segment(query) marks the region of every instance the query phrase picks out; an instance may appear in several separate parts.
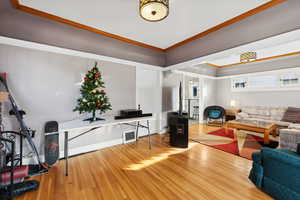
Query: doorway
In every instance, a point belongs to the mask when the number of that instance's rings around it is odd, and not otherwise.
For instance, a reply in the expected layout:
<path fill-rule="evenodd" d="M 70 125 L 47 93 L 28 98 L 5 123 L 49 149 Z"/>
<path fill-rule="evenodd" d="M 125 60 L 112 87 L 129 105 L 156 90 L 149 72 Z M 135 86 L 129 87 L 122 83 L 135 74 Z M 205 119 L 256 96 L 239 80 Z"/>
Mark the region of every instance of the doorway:
<path fill-rule="evenodd" d="M 193 77 L 186 75 L 184 75 L 183 79 L 183 89 L 184 87 L 183 96 L 184 112 L 188 113 L 189 121 L 189 125 L 195 124 L 199 124 L 201 119 L 201 106 L 200 108 L 201 97 L 202 91 L 201 93 L 200 81 L 198 77 Z"/>

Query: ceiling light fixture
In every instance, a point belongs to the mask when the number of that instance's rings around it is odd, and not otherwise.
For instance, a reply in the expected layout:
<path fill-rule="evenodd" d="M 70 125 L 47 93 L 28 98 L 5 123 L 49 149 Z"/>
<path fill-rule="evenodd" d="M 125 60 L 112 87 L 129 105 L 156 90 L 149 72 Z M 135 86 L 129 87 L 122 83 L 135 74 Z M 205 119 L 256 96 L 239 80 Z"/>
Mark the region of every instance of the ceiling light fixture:
<path fill-rule="evenodd" d="M 240 55 L 240 62 L 249 62 L 253 61 L 257 59 L 257 53 L 255 52 L 247 52 Z"/>
<path fill-rule="evenodd" d="M 151 22 L 155 22 L 160 21 L 164 19 L 168 16 L 169 12 L 169 0 L 139 0 L 140 2 L 139 10 L 140 12 L 140 16 L 144 19 Z"/>

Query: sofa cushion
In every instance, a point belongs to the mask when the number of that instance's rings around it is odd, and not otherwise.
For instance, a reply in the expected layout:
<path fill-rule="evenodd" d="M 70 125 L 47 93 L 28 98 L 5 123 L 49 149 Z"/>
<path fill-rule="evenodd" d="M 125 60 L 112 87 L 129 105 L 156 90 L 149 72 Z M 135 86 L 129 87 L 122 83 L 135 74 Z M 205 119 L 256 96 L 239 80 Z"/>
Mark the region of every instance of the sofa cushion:
<path fill-rule="evenodd" d="M 290 129 L 295 129 L 300 130 L 300 124 L 289 123 L 291 124 L 287 127 Z"/>
<path fill-rule="evenodd" d="M 269 120 L 271 119 L 270 116 L 266 115 L 253 114 L 249 114 L 249 117 L 252 118 L 260 119 Z"/>
<path fill-rule="evenodd" d="M 256 111 L 255 107 L 251 107 L 247 106 L 248 107 L 243 107 L 242 110 L 242 112 L 249 114 L 255 114 L 255 109 Z"/>
<path fill-rule="evenodd" d="M 300 194 L 292 189 L 288 186 L 282 184 L 282 182 L 275 181 L 271 178 L 273 177 L 264 177 L 263 180 L 263 191 L 278 200 L 293 200 L 300 199 Z M 289 177 L 288 177 L 284 177 L 282 178 L 289 179 Z"/>
<path fill-rule="evenodd" d="M 237 114 L 238 117 L 243 118 L 249 118 L 249 114 L 248 114 L 244 112 L 241 112 Z"/>
<path fill-rule="evenodd" d="M 279 126 L 286 127 L 287 127 L 292 123 L 288 122 L 280 121 L 270 120 Z"/>
<path fill-rule="evenodd" d="M 249 114 L 255 115 L 259 115 L 270 116 L 270 112 L 268 108 L 259 106 L 247 106 L 242 108 L 242 112 L 245 112 Z"/>
<path fill-rule="evenodd" d="M 300 165 L 300 156 L 297 154 L 285 149 L 275 149 L 263 148 L 261 152 L 261 157 L 262 161 L 261 163 L 263 180 L 261 190 L 271 195 L 274 199 L 287 200 L 300 200 L 300 178 L 299 173 Z M 258 178 L 261 173 L 257 170 L 258 163 L 254 161 L 253 164 L 253 168 L 251 169 L 250 178 L 258 187 L 257 182 Z"/>
<path fill-rule="evenodd" d="M 290 107 L 289 107 L 285 113 L 282 120 L 283 121 L 295 123 L 300 123 L 300 108 Z"/>
<path fill-rule="evenodd" d="M 279 126 L 286 127 L 287 127 L 292 123 L 288 122 L 280 121 L 270 120 L 258 118 L 245 118 L 245 120 L 249 120 L 260 121 L 273 123 Z"/>
<path fill-rule="evenodd" d="M 277 149 L 263 148 L 262 150 L 263 154 L 262 157 L 262 161 L 264 168 L 264 177 L 266 177 L 270 178 L 274 181 L 298 193 L 299 195 L 300 191 L 300 186 L 299 188 L 300 182 L 299 170 L 300 168 L 300 156 L 294 152 L 284 149 Z M 266 186 L 266 184 L 264 181 L 264 186 Z"/>

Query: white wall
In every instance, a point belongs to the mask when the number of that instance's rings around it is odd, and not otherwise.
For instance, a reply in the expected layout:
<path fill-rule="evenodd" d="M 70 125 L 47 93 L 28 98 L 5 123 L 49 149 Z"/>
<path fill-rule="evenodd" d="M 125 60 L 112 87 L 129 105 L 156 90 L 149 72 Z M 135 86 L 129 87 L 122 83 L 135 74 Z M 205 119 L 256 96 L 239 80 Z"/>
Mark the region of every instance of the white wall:
<path fill-rule="evenodd" d="M 55 120 L 59 122 L 66 121 L 79 117 L 78 113 L 72 111 L 80 94 L 80 82 L 85 73 L 93 66 L 95 60 L 53 53 L 6 45 L 0 45 L 0 72 L 8 72 L 8 83 L 12 93 L 16 100 L 20 108 L 24 109 L 27 113 L 25 120 L 29 127 L 38 130 L 34 140 L 38 147 L 39 151 L 43 154 L 43 132 L 45 121 Z M 146 112 L 154 112 L 158 114 L 161 108 L 161 88 L 159 84 L 160 76 L 160 72 L 144 71 L 140 70 L 136 71 L 136 67 L 104 61 L 99 61 L 99 68 L 103 75 L 107 93 L 112 105 L 113 110 L 106 113 L 109 115 L 114 115 L 121 109 L 136 108 L 138 102 L 144 107 Z M 87 146 L 92 146 L 94 148 L 116 144 L 122 142 L 120 130 L 120 127 L 116 127 L 99 130 L 95 134 L 91 133 L 76 140 L 70 144 L 71 153 L 80 153 L 88 149 Z M 6 130 L 18 130 L 19 126 L 14 117 L 7 115 L 10 106 L 9 102 L 4 104 L 4 121 Z M 155 122 L 153 126 L 153 130 L 159 130 L 159 122 Z M 61 143 L 63 138 L 61 134 Z M 145 95 L 148 95 L 147 99 Z"/>
<path fill-rule="evenodd" d="M 178 111 L 179 107 L 179 85 L 180 81 L 183 81 L 183 75 L 178 73 L 175 73 L 171 71 L 167 71 L 163 72 L 162 92 L 162 128 L 166 128 L 167 126 L 167 113 L 170 112 L 174 111 Z"/>
<path fill-rule="evenodd" d="M 137 67 L 136 72 L 136 102 L 137 108 L 140 104 L 142 111 L 143 109 L 143 113 L 151 113 L 155 116 L 156 120 L 152 121 L 150 121 L 151 132 L 153 133 L 157 133 L 161 132 L 161 127 L 162 97 L 162 72 L 143 69 Z M 139 136 L 143 136 L 147 134 L 147 130 L 143 129 L 139 132 Z"/>
<path fill-rule="evenodd" d="M 225 107 L 226 108 L 230 107 L 230 101 L 233 100 L 237 102 L 237 106 L 281 106 L 285 107 L 289 106 L 300 107 L 300 91 L 272 91 L 250 92 L 231 92 L 231 79 L 222 79 L 217 81 L 217 104 Z"/>
<path fill-rule="evenodd" d="M 214 105 L 217 103 L 216 98 L 217 89 L 216 84 L 216 80 L 214 79 L 206 78 L 202 76 L 197 76 L 197 74 L 193 74 L 196 76 L 191 76 L 191 74 L 182 73 L 177 71 L 175 72 L 170 71 L 166 71 L 163 75 L 163 84 L 162 88 L 163 92 L 162 113 L 162 126 L 163 128 L 167 126 L 167 113 L 173 111 L 178 111 L 179 105 L 179 101 L 178 97 L 179 95 L 178 90 L 180 81 L 187 83 L 191 80 L 197 80 L 199 83 L 199 88 L 200 92 L 199 96 L 200 102 L 199 100 L 200 114 L 199 121 L 202 122 L 203 118 L 202 114 L 204 110 L 207 106 Z M 189 92 L 183 91 L 183 96 Z M 186 91 L 188 87 L 184 87 Z M 185 105 L 184 108 L 188 108 Z M 194 101 L 192 105 L 194 105 Z"/>
<path fill-rule="evenodd" d="M 202 86 L 202 97 L 200 105 L 200 121 L 203 121 L 203 113 L 205 108 L 209 106 L 218 105 L 217 102 L 217 98 L 216 96 L 219 90 L 217 86 L 217 81 L 214 79 L 204 78 L 200 78 L 201 81 L 200 82 Z"/>

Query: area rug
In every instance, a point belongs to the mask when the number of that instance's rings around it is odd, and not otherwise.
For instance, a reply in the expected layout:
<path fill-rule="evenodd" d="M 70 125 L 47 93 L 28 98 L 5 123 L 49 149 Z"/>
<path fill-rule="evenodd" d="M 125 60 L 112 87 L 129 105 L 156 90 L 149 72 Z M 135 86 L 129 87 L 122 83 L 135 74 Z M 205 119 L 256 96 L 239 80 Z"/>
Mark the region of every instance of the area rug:
<path fill-rule="evenodd" d="M 272 148 L 277 148 L 278 146 L 278 142 L 276 141 L 271 140 L 269 145 L 264 145 L 263 140 L 263 134 L 262 137 L 261 137 L 253 135 L 248 132 L 240 131 L 237 132 L 237 140 L 234 140 L 234 131 L 230 129 L 227 135 L 224 128 L 196 137 L 192 138 L 193 141 L 212 147 L 232 154 L 251 160 L 252 158 L 252 153 L 255 152 L 260 151 L 262 147 L 266 146 Z"/>

